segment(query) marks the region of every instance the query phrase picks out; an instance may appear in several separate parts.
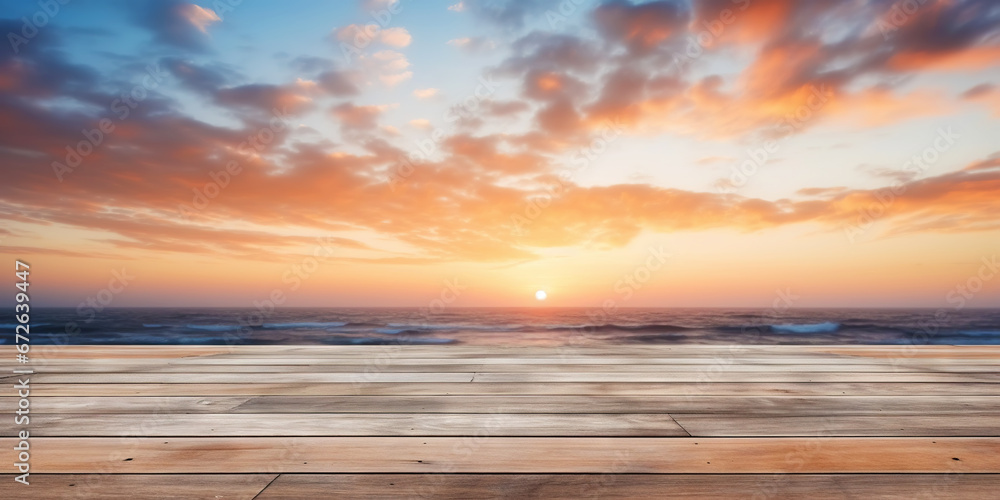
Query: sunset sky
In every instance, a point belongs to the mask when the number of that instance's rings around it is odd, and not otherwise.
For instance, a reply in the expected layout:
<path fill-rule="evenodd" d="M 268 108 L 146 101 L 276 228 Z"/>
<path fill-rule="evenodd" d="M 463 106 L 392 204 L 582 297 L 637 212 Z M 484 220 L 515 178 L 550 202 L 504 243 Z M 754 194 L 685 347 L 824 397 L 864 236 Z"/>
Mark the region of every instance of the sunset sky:
<path fill-rule="evenodd" d="M 546 306 L 769 306 L 781 295 L 792 294 L 795 306 L 953 306 L 946 297 L 1000 255 L 1000 5 L 991 0 L 865 1 L 719 0 L 697 1 L 320 1 L 270 2 L 226 0 L 137 2 L 76 0 L 47 13 L 35 2 L 0 1 L 0 214 L 0 254 L 10 267 L 17 258 L 30 263 L 32 304 L 73 307 L 104 289 L 125 270 L 127 286 L 116 285 L 112 306 L 247 306 L 280 290 L 286 306 L 425 306 L 444 295 L 452 306 L 534 306 L 536 289 L 548 291 Z M 1000 305 L 1000 276 L 968 299 L 970 307 Z"/>

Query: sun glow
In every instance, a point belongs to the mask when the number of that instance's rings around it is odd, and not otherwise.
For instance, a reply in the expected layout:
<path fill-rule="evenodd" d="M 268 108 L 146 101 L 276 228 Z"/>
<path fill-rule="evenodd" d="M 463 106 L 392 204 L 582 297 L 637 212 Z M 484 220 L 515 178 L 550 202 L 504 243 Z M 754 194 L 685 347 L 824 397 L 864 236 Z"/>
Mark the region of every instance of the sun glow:
<path fill-rule="evenodd" d="M 539 290 L 535 292 L 535 298 L 540 301 L 544 301 L 547 297 L 547 293 L 543 290 Z"/>

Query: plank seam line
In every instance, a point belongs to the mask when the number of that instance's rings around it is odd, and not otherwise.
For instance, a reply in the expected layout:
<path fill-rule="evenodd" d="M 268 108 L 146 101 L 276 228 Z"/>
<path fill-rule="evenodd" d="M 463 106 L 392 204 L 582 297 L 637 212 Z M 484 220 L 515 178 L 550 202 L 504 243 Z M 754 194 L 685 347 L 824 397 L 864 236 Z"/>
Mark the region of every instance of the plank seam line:
<path fill-rule="evenodd" d="M 273 482 L 277 480 L 282 474 L 279 473 L 279 474 L 274 475 L 276 476 L 256 494 L 255 495 L 251 500 L 256 500 L 259 496 L 261 494 L 269 487 L 273 484 Z"/>
<path fill-rule="evenodd" d="M 672 414 L 668 413 L 665 414 L 670 417 L 672 421 L 685 432 L 689 437 L 693 437 L 693 435 L 679 422 L 677 420 Z"/>

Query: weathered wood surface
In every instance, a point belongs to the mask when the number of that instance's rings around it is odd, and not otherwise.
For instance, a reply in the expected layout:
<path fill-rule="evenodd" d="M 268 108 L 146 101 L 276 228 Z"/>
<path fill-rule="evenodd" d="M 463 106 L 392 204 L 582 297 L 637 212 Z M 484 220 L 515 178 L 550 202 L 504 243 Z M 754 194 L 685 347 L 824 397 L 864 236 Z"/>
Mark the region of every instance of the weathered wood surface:
<path fill-rule="evenodd" d="M 101 471 L 108 473 L 256 473 L 315 472 L 478 473 L 701 473 L 1000 473 L 1000 438 L 937 437 L 839 438 L 820 435 L 809 438 L 712 438 L 690 437 L 650 438 L 559 437 L 491 437 L 487 431 L 484 437 L 309 437 L 171 438 L 153 437 L 135 438 L 41 437 L 33 440 L 33 465 L 39 473 L 83 473 Z"/>
<path fill-rule="evenodd" d="M 32 486 L 12 490 L 16 498 L 610 498 L 993 498 L 1000 489 L 1000 346 L 737 346 L 677 345 L 580 348 L 435 346 L 38 346 L 32 349 L 35 374 L 31 375 Z M 11 418 L 0 421 L 0 443 L 9 464 L 18 427 Z M 0 413 L 12 413 L 18 398 L 0 392 Z M 11 346 L 0 346 L 0 359 L 13 359 Z"/>
<path fill-rule="evenodd" d="M 167 500 L 244 500 L 253 499 L 276 478 L 278 474 L 185 474 L 181 475 L 141 474 L 31 474 L 28 487 L 13 482 L 13 475 L 5 474 L 0 479 L 4 483 L 5 498 L 33 500 L 59 500 L 92 498 L 106 500 L 162 499 Z M 294 494 L 294 487 L 286 490 Z"/>
<path fill-rule="evenodd" d="M 116 500 L 150 499 L 185 500 L 235 499 L 248 500 L 297 500 L 317 498 L 356 499 L 374 498 L 404 500 L 427 498 L 446 500 L 491 499 L 525 499 L 534 498 L 576 500 L 587 498 L 617 499 L 662 498 L 715 500 L 722 498 L 793 498 L 827 500 L 873 498 L 955 500 L 992 499 L 1000 486 L 1000 474 L 835 474 L 742 474 L 738 475 L 632 474 L 283 474 L 232 475 L 198 474 L 133 474 L 125 475 L 43 474 L 32 476 L 32 486 L 19 492 L 19 498 L 46 500 L 93 498 Z M 9 482 L 13 476 L 3 475 L 0 480 Z"/>
<path fill-rule="evenodd" d="M 626 413 L 666 413 L 670 414 L 703 413 L 787 415 L 888 414 L 904 415 L 942 413 L 987 414 L 1000 413 L 1000 396 L 820 396 L 809 397 L 789 396 L 705 396 L 694 393 L 690 395 L 666 396 L 557 396 L 456 395 L 448 396 L 314 396 L 190 397 L 123 396 L 114 398 L 86 396 L 54 397 L 39 397 L 31 399 L 33 414 L 98 413 L 412 413 Z M 18 403 L 17 397 L 0 398 L 0 412 L 13 413 Z"/>
<path fill-rule="evenodd" d="M 283 474 L 257 498 L 261 500 L 296 500 L 304 498 L 369 498 L 392 499 L 431 498 L 446 500 L 465 500 L 473 498 L 533 498 L 575 500 L 587 498 L 616 499 L 694 499 L 713 500 L 734 498 L 751 499 L 799 499 L 822 500 L 860 499 L 916 499 L 961 500 L 994 498 L 1000 483 L 1000 475 L 934 475 L 821 475 L 807 474 L 785 475 L 656 475 L 642 474 L 560 475 L 467 475 L 461 474 L 447 475 L 391 474 L 369 475 L 347 474 Z"/>
<path fill-rule="evenodd" d="M 1000 383 L 1000 373 L 952 373 L 937 371 L 910 373 L 887 372 L 861 373 L 849 372 L 783 371 L 781 367 L 765 372 L 740 372 L 732 371 L 710 372 L 616 372 L 612 367 L 600 372 L 543 372 L 521 373 L 487 372 L 397 372 L 381 371 L 350 373 L 297 372 L 271 373 L 160 373 L 137 372 L 127 373 L 36 374 L 32 378 L 36 383 L 57 384 L 90 383 L 114 384 L 133 383 L 157 383 L 164 384 L 209 383 L 249 384 L 264 383 L 347 383 L 360 384 L 372 382 L 397 383 L 428 382 L 493 382 L 498 383 L 613 382 L 684 383 L 694 386 L 723 382 L 789 383 L 794 382 L 916 382 L 933 383 L 937 382 L 968 383 L 980 382 Z"/>
<path fill-rule="evenodd" d="M 716 383 L 692 385 L 687 383 L 574 383 L 570 382 L 542 384 L 526 383 L 417 383 L 404 384 L 392 383 L 332 383 L 176 384 L 88 384 L 34 384 L 32 393 L 38 396 L 250 396 L 261 395 L 284 396 L 309 396 L 380 395 L 384 396 L 447 395 L 591 395 L 624 396 L 685 395 L 786 396 L 890 396 L 894 395 L 985 396 L 1000 396 L 1000 384 L 980 383 L 888 383 L 872 382 L 850 383 L 738 383 Z"/>
<path fill-rule="evenodd" d="M 574 436 L 690 436 L 666 414 L 559 414 L 477 413 L 435 414 L 413 413 L 299 413 L 293 414 L 253 413 L 249 414 L 64 414 L 56 415 L 40 414 L 33 420 L 39 437 L 68 436 L 390 436 L 473 436 L 487 433 L 491 436 L 557 436 L 567 432 Z M 0 429 L 16 428 L 11 423 L 1 422 Z"/>

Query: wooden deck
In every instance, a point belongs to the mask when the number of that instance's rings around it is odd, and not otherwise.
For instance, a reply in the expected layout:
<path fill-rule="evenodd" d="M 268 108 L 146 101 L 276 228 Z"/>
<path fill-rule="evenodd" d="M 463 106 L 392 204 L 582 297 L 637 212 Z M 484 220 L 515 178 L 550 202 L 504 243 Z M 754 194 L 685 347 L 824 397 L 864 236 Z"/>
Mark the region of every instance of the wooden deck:
<path fill-rule="evenodd" d="M 0 377 L 9 389 L 0 395 L 2 446 L 6 451 L 3 498 L 166 498 L 287 499 L 316 498 L 846 498 L 996 498 L 1000 489 L 1000 347 L 776 346 L 741 347 L 692 345 L 586 348 L 431 346 L 33 347 L 30 367 L 30 425 L 15 425 L 12 416 L 18 404 L 9 362 Z M 13 483 L 14 436 L 25 426 L 30 432 L 30 487 Z M 3 345 L 2 360 L 14 359 L 14 349 Z"/>

